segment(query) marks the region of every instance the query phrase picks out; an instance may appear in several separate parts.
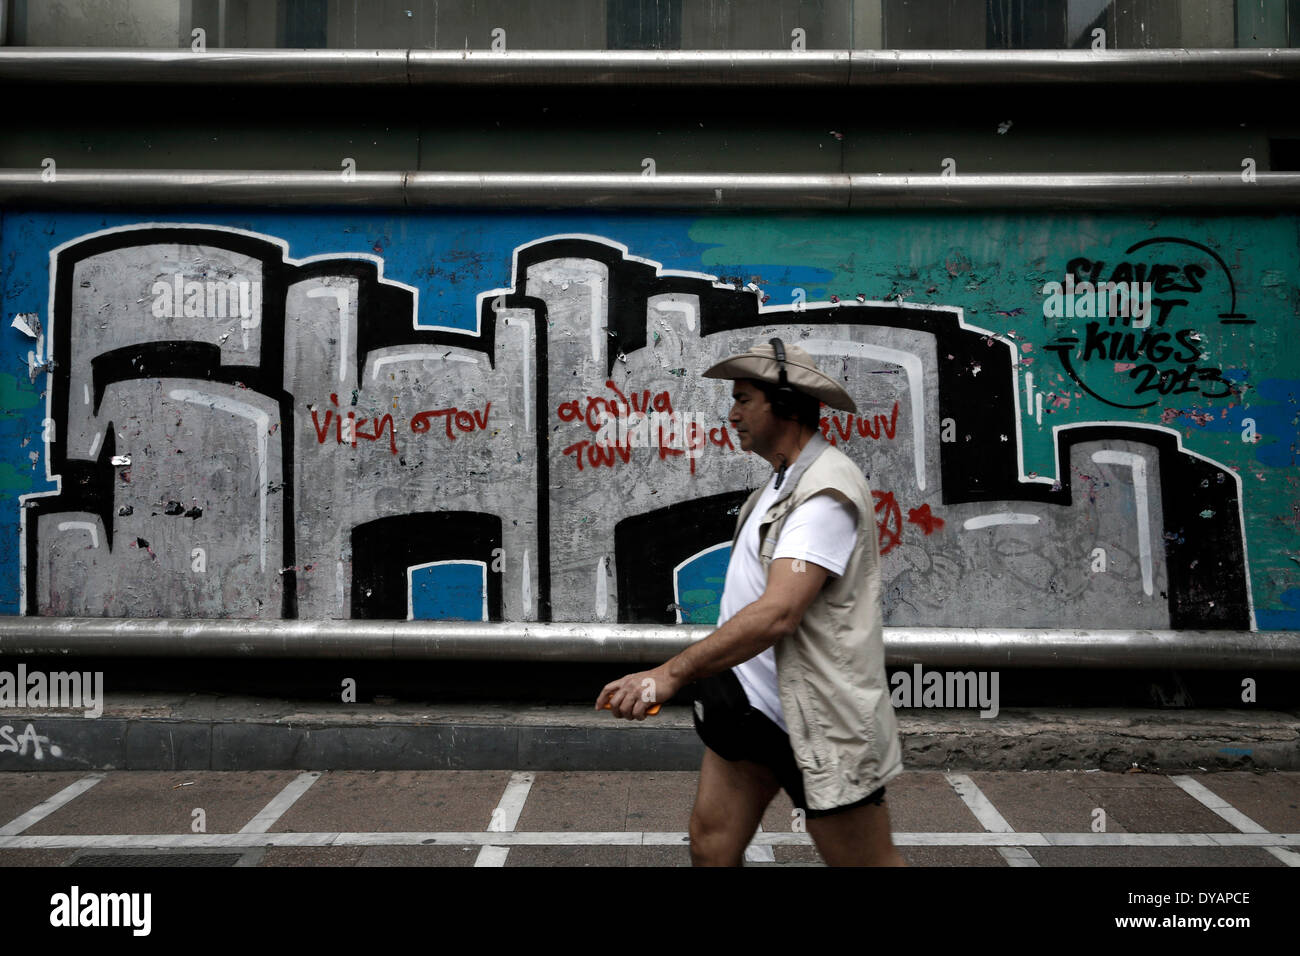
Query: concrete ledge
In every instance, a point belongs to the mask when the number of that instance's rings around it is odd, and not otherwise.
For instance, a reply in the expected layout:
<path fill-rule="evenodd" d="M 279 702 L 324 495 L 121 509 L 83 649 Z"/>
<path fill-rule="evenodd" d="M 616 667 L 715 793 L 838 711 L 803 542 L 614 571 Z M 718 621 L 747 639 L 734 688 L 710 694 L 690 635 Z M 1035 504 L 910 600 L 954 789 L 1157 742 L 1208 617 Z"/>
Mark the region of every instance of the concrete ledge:
<path fill-rule="evenodd" d="M 342 705 L 206 695 L 126 695 L 108 699 L 102 718 L 92 720 L 63 710 L 0 709 L 0 771 L 338 769 L 342 770 L 495 769 L 530 770 L 697 770 L 703 748 L 694 732 L 689 709 L 676 706 L 643 723 L 622 722 L 579 705 L 442 704 Z M 1134 766 L 1154 770 L 1300 770 L 1300 715 L 1273 711 L 1092 709 L 1088 710 L 1005 709 L 994 719 L 980 719 L 974 711 L 899 711 L 908 769 L 999 770 L 1127 769 Z"/>

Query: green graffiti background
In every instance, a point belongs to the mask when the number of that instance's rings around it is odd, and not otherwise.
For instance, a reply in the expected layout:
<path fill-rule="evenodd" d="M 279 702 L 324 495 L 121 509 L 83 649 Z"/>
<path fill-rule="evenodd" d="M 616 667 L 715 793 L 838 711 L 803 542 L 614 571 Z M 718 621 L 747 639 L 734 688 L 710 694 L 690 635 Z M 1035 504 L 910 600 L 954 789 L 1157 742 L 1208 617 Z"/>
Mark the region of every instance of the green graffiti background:
<path fill-rule="evenodd" d="M 737 272 L 775 293 L 784 275 L 743 275 L 744 263 L 781 263 L 785 271 L 818 270 L 820 282 L 804 285 L 808 301 L 868 299 L 961 307 L 967 323 L 1013 339 L 1021 349 L 1018 378 L 1025 471 L 1054 476 L 1052 428 L 1081 422 L 1112 421 L 1162 425 L 1179 430 L 1185 448 L 1229 466 L 1241 476 L 1248 554 L 1259 627 L 1300 627 L 1300 481 L 1295 468 L 1300 435 L 1300 224 L 1294 216 L 1254 217 L 1133 216 L 1066 213 L 1052 215 L 908 214 L 833 218 L 714 218 L 697 221 L 690 238 L 710 248 L 701 256 L 705 271 Z M 1169 313 L 1165 328 L 1194 330 L 1200 335 L 1198 367 L 1212 369 L 1232 383 L 1237 394 L 1212 400 L 1199 392 L 1134 394 L 1133 362 L 1091 362 L 1078 373 L 1097 393 L 1125 405 L 1158 399 L 1145 409 L 1119 408 L 1091 396 L 1066 374 L 1050 345 L 1072 334 L 1086 345 L 1085 319 L 1045 318 L 1043 285 L 1064 278 L 1067 264 L 1078 257 L 1105 262 L 1100 278 L 1108 280 L 1118 263 L 1200 265 L 1207 270 L 1198 293 L 1167 293 L 1165 297 L 1188 299 Z M 1126 255 L 1137 242 L 1162 237 L 1190 240 L 1212 249 L 1228 268 L 1227 276 L 1210 255 L 1185 244 L 1152 244 Z M 1026 373 L 1046 396 L 1041 425 L 1026 402 Z M 1254 324 L 1224 324 L 1219 315 L 1229 312 L 1234 311 Z"/>

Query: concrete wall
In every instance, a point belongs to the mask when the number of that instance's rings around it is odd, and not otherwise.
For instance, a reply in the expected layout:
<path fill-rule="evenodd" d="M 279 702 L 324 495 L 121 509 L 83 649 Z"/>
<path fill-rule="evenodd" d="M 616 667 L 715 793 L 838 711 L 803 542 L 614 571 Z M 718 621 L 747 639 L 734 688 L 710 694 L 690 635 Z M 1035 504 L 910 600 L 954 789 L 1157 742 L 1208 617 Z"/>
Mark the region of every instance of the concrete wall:
<path fill-rule="evenodd" d="M 182 19 L 185 5 L 171 0 L 98 0 L 94 3 L 65 0 L 19 0 L 15 18 L 18 33 L 11 41 L 28 46 L 135 47 L 175 48 L 181 45 Z"/>
<path fill-rule="evenodd" d="M 521 50 L 593 50 L 625 48 L 736 49 L 788 49 L 793 28 L 803 29 L 805 49 L 884 49 L 1085 48 L 1091 45 L 1091 29 L 1104 28 L 1110 49 L 1198 47 L 1286 47 L 1295 31 L 1294 16 L 1280 0 L 1005 0 L 985 3 L 962 0 L 568 0 L 562 6 L 518 0 L 475 0 L 471 3 L 449 3 L 444 0 L 324 0 L 317 6 L 303 8 L 304 23 L 285 23 L 285 5 L 260 0 L 109 0 L 14 0 L 12 43 L 29 46 L 134 47 L 172 48 L 189 46 L 191 27 L 204 28 L 208 48 L 272 48 L 276 47 L 490 49 L 497 29 L 505 30 L 506 48 Z"/>
<path fill-rule="evenodd" d="M 169 224 L 131 216 L 7 213 L 0 228 L 5 353 L 27 357 L 28 369 L 1 373 L 0 474 L 9 547 L 0 557 L 0 588 L 10 614 L 343 618 L 463 617 L 502 620 L 706 622 L 714 614 L 736 507 L 770 469 L 734 447 L 724 422 L 730 389 L 699 374 L 717 359 L 775 335 L 806 348 L 857 398 L 859 415 L 827 413 L 821 431 L 861 465 L 875 491 L 888 623 L 976 626 L 1244 628 L 1300 625 L 1300 578 L 1294 560 L 1299 359 L 1282 347 L 1299 311 L 1300 250 L 1295 217 L 964 215 L 753 217 L 369 214 L 176 215 Z M 1042 289 L 1070 273 L 1082 280 L 1153 281 L 1154 307 L 1149 319 L 1058 315 Z M 662 412 L 639 440 L 602 448 L 601 415 L 630 420 L 637 411 Z"/>

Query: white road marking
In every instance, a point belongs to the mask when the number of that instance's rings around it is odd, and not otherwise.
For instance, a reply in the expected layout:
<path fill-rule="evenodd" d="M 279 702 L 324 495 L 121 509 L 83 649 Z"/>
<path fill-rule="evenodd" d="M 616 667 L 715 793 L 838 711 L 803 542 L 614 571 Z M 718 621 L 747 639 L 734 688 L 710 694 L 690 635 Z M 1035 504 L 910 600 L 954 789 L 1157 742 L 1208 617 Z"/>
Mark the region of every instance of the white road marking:
<path fill-rule="evenodd" d="M 1286 865 L 1292 867 L 1300 867 L 1300 853 L 1273 846 L 1264 847 L 1265 851 L 1269 853 Z"/>
<path fill-rule="evenodd" d="M 93 773 L 83 777 L 16 818 L 0 828 L 0 837 L 8 837 L 17 835 L 51 814 L 100 782 L 105 777 L 105 773 Z"/>
<path fill-rule="evenodd" d="M 1234 808 L 1226 801 L 1191 777 L 1185 776 L 1172 776 L 1168 778 L 1201 804 L 1243 832 L 1250 833 L 1268 833 L 1267 829 Z"/>
<path fill-rule="evenodd" d="M 1034 855 L 1024 847 L 998 847 L 997 851 L 1004 859 L 1007 866 L 1039 866 L 1039 861 L 1035 860 Z"/>
<path fill-rule="evenodd" d="M 524 772 L 514 772 L 511 777 L 496 808 L 492 812 L 487 831 L 496 833 L 513 832 L 535 779 L 534 773 Z M 488 845 L 482 847 L 475 863 L 475 867 L 504 867 L 509 851 L 508 846 Z"/>
<path fill-rule="evenodd" d="M 274 824 L 315 782 L 321 776 L 321 772 L 306 772 L 301 774 L 285 787 L 251 820 L 241 829 L 240 834 L 266 834 Z"/>
<path fill-rule="evenodd" d="M 509 853 L 509 847 L 493 845 L 482 846 L 474 864 L 475 867 L 504 867 Z"/>
<path fill-rule="evenodd" d="M 1015 830 L 1002 816 L 972 780 L 966 774 L 944 774 L 945 778 L 977 819 L 988 831 L 998 833 L 1011 833 Z"/>
<path fill-rule="evenodd" d="M 1233 807 L 1226 801 L 1198 781 L 1188 776 L 1178 776 L 1169 778 L 1191 796 L 1219 816 L 1245 833 L 1268 833 L 1267 829 Z M 1285 849 L 1279 846 L 1264 846 L 1263 848 L 1281 862 L 1290 867 L 1300 867 L 1300 853 Z"/>
<path fill-rule="evenodd" d="M 969 777 L 963 774 L 945 774 L 945 778 L 981 824 L 991 833 L 1013 833 L 1014 829 Z M 1013 847 L 999 846 L 998 851 L 1009 867 L 1037 867 L 1038 863 L 1024 847 Z"/>
<path fill-rule="evenodd" d="M 98 835 L 0 836 L 0 849 L 119 848 L 140 847 L 163 848 L 209 848 L 265 846 L 406 846 L 410 845 L 511 846 L 689 846 L 688 832 L 612 831 L 455 832 L 451 831 L 411 832 L 335 832 L 277 833 Z M 1003 847 L 1066 846 L 1089 847 L 1226 847 L 1235 846 L 1300 849 L 1300 833 L 1089 833 L 895 832 L 892 837 L 897 846 L 982 846 Z M 753 842 L 762 845 L 813 845 L 807 833 L 762 832 L 755 835 Z"/>
<path fill-rule="evenodd" d="M 745 862 L 766 863 L 775 863 L 774 850 L 770 844 L 763 844 L 753 839 L 744 852 Z M 760 823 L 755 836 L 764 833 Z"/>

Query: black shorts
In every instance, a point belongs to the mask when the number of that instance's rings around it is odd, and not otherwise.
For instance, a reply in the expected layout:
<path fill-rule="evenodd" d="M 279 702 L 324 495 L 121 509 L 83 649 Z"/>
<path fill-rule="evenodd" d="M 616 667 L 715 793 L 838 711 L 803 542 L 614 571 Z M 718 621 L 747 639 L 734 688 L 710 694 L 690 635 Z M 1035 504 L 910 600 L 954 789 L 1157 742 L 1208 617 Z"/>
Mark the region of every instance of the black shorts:
<path fill-rule="evenodd" d="M 859 800 L 844 806 L 820 810 L 808 809 L 801 773 L 796 762 L 787 734 L 765 714 L 751 706 L 740 681 L 729 667 L 717 675 L 698 681 L 695 685 L 694 723 L 698 734 L 707 747 L 728 761 L 746 760 L 766 767 L 772 771 L 796 808 L 803 809 L 807 818 L 824 817 L 865 805 L 883 803 L 886 788 L 881 787 Z"/>

